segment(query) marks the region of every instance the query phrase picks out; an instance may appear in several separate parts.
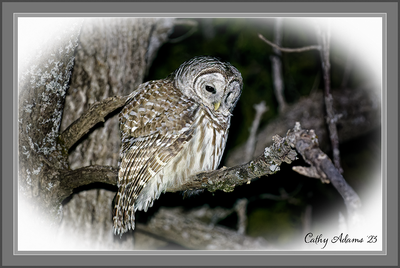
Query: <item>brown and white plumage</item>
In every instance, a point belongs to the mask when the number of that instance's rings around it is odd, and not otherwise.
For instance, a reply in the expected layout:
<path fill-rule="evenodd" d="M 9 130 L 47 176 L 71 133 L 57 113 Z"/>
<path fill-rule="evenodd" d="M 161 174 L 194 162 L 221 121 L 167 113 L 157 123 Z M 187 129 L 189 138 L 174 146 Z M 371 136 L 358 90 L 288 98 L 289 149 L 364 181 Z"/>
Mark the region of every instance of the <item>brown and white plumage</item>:
<path fill-rule="evenodd" d="M 134 229 L 134 214 L 136 210 L 147 210 L 159 196 L 169 188 L 178 186 L 186 181 L 190 176 L 202 171 L 213 170 L 217 168 L 221 159 L 226 143 L 230 121 L 231 113 L 241 93 L 242 87 L 242 77 L 235 67 L 211 57 L 196 57 L 184 63 L 166 79 L 146 82 L 130 95 L 130 100 L 120 113 L 120 125 L 122 142 L 120 153 L 121 159 L 118 177 L 118 190 L 113 218 L 114 224 L 114 233 L 121 235 L 130 229 Z"/>

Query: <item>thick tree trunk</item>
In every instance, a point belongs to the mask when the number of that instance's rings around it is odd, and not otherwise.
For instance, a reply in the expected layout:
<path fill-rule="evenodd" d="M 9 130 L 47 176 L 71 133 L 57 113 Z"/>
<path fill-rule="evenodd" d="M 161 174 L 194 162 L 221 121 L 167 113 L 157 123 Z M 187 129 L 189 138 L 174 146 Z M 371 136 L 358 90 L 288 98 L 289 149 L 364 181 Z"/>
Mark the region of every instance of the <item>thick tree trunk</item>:
<path fill-rule="evenodd" d="M 20 90 L 19 99 L 19 120 L 20 124 L 19 143 L 20 170 L 19 175 L 20 194 L 24 197 L 24 204 L 30 212 L 32 207 L 56 222 L 62 217 L 61 225 L 55 224 L 60 248 L 67 247 L 72 249 L 95 248 L 100 249 L 133 248 L 133 237 L 115 240 L 111 230 L 111 209 L 114 192 L 100 189 L 86 190 L 80 189 L 63 207 L 63 214 L 61 204 L 62 200 L 60 193 L 64 190 L 59 181 L 60 174 L 67 170 L 95 164 L 117 167 L 119 156 L 120 137 L 117 116 L 117 111 L 107 117 L 105 123 L 98 124 L 68 152 L 58 135 L 94 103 L 111 96 L 121 96 L 129 94 L 142 82 L 146 71 L 160 46 L 166 41 L 174 23 L 174 19 L 140 18 L 101 18 L 97 19 L 74 20 L 74 24 L 68 23 L 59 30 L 60 39 L 53 35 L 43 43 L 42 51 L 32 60 L 26 60 L 27 71 L 23 71 L 19 83 Z M 40 214 L 30 213 L 37 219 L 42 218 Z M 38 224 L 45 229 L 45 225 Z M 51 238 L 52 242 L 58 239 Z"/>
<path fill-rule="evenodd" d="M 26 53 L 26 57 L 19 59 L 19 109 L 18 113 L 19 131 L 19 149 L 19 178 L 18 185 L 21 203 L 26 202 L 29 206 L 28 211 L 36 211 L 40 218 L 47 215 L 52 220 L 61 218 L 61 201 L 57 192 L 59 170 L 68 169 L 67 153 L 58 138 L 66 94 L 74 61 L 74 52 L 78 42 L 78 38 L 82 20 L 71 20 L 62 23 L 55 21 L 58 25 L 56 32 L 46 28 L 37 30 L 44 32 L 44 38 L 38 40 L 37 50 Z M 32 40 L 25 40 L 25 42 L 32 42 Z M 25 23 L 24 27 L 28 27 Z"/>
<path fill-rule="evenodd" d="M 70 89 L 67 96 L 62 125 L 62 129 L 66 128 L 95 102 L 114 96 L 125 96 L 135 90 L 137 86 L 143 82 L 144 75 L 156 53 L 157 49 L 167 40 L 168 34 L 172 29 L 174 19 L 122 18 L 107 18 L 105 19 L 95 19 L 86 21 L 82 28 L 79 45 L 76 55 L 76 62 L 72 76 Z M 115 193 L 109 190 L 98 189 L 79 192 L 73 195 L 72 200 L 65 204 L 60 234 L 75 235 L 76 246 L 86 241 L 87 246 L 102 249 L 116 249 L 120 248 L 133 249 L 133 237 L 129 236 L 123 240 L 115 239 L 112 233 L 111 218 L 112 200 Z M 104 123 L 97 124 L 77 146 L 72 148 L 69 155 L 69 162 L 72 169 L 94 164 L 118 167 L 120 140 L 117 112 L 113 112 Z"/>

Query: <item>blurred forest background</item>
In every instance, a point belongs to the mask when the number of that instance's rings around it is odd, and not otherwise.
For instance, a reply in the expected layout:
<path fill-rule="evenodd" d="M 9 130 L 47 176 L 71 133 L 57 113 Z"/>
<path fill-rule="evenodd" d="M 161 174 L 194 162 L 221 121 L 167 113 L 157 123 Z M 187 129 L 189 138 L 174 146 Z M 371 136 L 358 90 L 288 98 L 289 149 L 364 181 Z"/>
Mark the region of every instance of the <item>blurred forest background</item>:
<path fill-rule="evenodd" d="M 284 136 L 300 119 L 303 129 L 315 129 L 322 150 L 332 159 L 332 150 L 325 121 L 323 91 L 325 83 L 320 52 L 314 49 L 298 53 L 277 52 L 258 35 L 275 42 L 276 18 L 109 18 L 86 18 L 64 25 L 64 30 L 54 29 L 57 34 L 63 32 L 67 38 L 60 41 L 45 26 L 51 26 L 51 22 L 43 19 L 42 24 L 46 39 L 40 38 L 39 53 L 19 54 L 19 60 L 26 60 L 29 71 L 19 78 L 19 159 L 19 195 L 27 197 L 26 213 L 19 209 L 19 238 L 23 238 L 28 249 L 37 249 L 39 243 L 45 249 L 54 250 L 54 237 L 40 221 L 34 225 L 32 219 L 39 219 L 35 212 L 59 216 L 55 232 L 60 241 L 59 249 L 141 250 L 146 249 L 212 249 L 257 246 L 259 236 L 274 249 L 305 249 L 304 237 L 308 232 L 329 234 L 328 229 L 335 235 L 347 231 L 345 220 L 347 212 L 343 199 L 331 184 L 324 184 L 319 180 L 300 175 L 292 170 L 292 166 L 308 166 L 301 157 L 290 165 L 283 163 L 274 175 L 258 178 L 229 192 L 201 192 L 187 197 L 180 193 L 164 193 L 147 212 L 136 211 L 137 228 L 121 238 L 112 234 L 111 219 L 112 200 L 117 190 L 114 179 L 104 180 L 106 172 L 100 174 L 92 172 L 90 168 L 97 165 L 116 171 L 119 155 L 120 140 L 117 116 L 123 104 L 109 111 L 103 122 L 93 123 L 85 132 L 65 148 L 59 144 L 69 139 L 63 137 L 73 122 L 104 100 L 116 96 L 126 96 L 144 81 L 164 79 L 185 61 L 199 55 L 210 55 L 231 63 L 241 72 L 244 82 L 243 92 L 233 113 L 227 144 L 220 167 L 239 165 L 253 159 L 261 153 L 275 135 Z M 330 84 L 335 112 L 340 115 L 336 124 L 339 133 L 341 165 L 344 178 L 360 197 L 367 224 L 375 220 L 379 230 L 370 234 L 379 236 L 381 228 L 381 209 L 383 181 L 381 175 L 381 114 L 382 84 L 381 63 L 372 61 L 369 52 L 359 55 L 364 44 L 359 40 L 343 38 L 360 31 L 374 38 L 375 30 L 364 25 L 363 19 L 355 18 L 360 27 L 342 24 L 342 32 L 332 31 L 330 43 Z M 297 48 L 319 45 L 318 22 L 305 18 L 281 18 L 281 48 Z M 274 90 L 275 79 L 272 63 L 275 58 L 280 58 L 282 69 L 283 94 L 287 104 L 286 110 L 282 110 Z M 264 101 L 268 109 L 260 117 L 253 157 L 245 154 L 252 126 L 257 114 L 254 107 Z M 176 233 L 166 227 L 166 214 L 181 219 L 178 223 L 171 221 Z M 31 38 L 21 35 L 20 43 L 32 48 Z M 205 232 L 190 234 L 184 230 L 201 230 L 193 227 L 195 220 Z M 88 180 L 79 170 L 89 170 Z M 35 19 L 27 19 L 24 26 L 29 26 Z M 332 24 L 340 22 L 340 18 L 332 18 Z M 35 201 L 40 201 L 44 208 L 35 205 Z M 45 235 L 37 230 L 39 225 Z"/>
<path fill-rule="evenodd" d="M 261 34 L 267 39 L 273 42 L 276 19 L 272 18 L 263 19 L 227 18 L 211 19 L 189 19 L 197 22 L 197 26 L 192 24 L 176 26 L 170 37 L 170 42 L 161 47 L 144 81 L 164 78 L 186 60 L 198 55 L 209 55 L 218 57 L 233 64 L 242 74 L 244 81 L 243 93 L 234 111 L 227 145 L 221 165 L 232 150 L 247 141 L 256 112 L 253 106 L 265 100 L 268 109 L 261 117 L 260 128 L 266 125 L 279 114 L 278 104 L 274 94 L 271 58 L 274 54 L 273 48 L 261 40 L 257 35 Z M 302 240 L 305 233 L 312 230 L 315 234 L 329 226 L 339 227 L 339 212 L 346 216 L 346 209 L 339 193 L 330 185 L 323 184 L 318 180 L 302 176 L 291 170 L 292 165 L 283 164 L 279 172 L 267 178 L 263 177 L 248 185 L 236 187 L 230 194 L 219 191 L 214 193 L 206 192 L 183 200 L 180 194 L 167 193 L 161 196 L 149 213 L 161 206 L 185 206 L 187 209 L 207 204 L 211 207 L 233 208 L 238 199 L 248 199 L 246 233 L 251 236 L 261 236 L 278 247 L 283 247 L 294 240 Z M 341 158 L 344 177 L 360 196 L 362 201 L 369 198 L 368 187 L 380 187 L 380 179 L 374 175 L 379 175 L 381 146 L 380 127 L 374 130 L 340 145 Z M 324 82 L 319 51 L 312 50 L 300 53 L 282 53 L 281 57 L 285 99 L 289 105 L 314 92 L 323 90 Z M 331 87 L 333 91 L 348 88 L 373 87 L 369 82 L 370 78 L 368 72 L 363 72 L 357 58 L 351 57 L 351 46 L 338 45 L 333 36 L 330 54 L 331 68 Z M 282 19 L 282 48 L 297 48 L 318 44 L 315 28 L 308 22 L 296 19 Z M 217 223 L 236 229 L 238 219 L 236 213 L 235 213 Z M 146 218 L 151 214 L 139 212 L 138 220 Z M 297 160 L 293 165 L 307 165 L 301 160 Z M 328 149 L 327 154 L 332 158 L 332 152 Z M 380 89 L 374 88 L 379 95 Z M 281 135 L 286 133 L 275 133 Z"/>

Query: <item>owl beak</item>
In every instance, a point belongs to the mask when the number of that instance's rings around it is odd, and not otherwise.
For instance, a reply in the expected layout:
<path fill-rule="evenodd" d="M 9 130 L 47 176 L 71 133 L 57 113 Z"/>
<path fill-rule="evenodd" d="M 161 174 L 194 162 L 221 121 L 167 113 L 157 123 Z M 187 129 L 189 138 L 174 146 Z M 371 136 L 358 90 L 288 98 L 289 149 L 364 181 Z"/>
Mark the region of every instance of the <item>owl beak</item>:
<path fill-rule="evenodd" d="M 220 106 L 221 103 L 219 102 L 215 102 L 213 103 L 214 107 L 214 110 L 217 111 Z"/>

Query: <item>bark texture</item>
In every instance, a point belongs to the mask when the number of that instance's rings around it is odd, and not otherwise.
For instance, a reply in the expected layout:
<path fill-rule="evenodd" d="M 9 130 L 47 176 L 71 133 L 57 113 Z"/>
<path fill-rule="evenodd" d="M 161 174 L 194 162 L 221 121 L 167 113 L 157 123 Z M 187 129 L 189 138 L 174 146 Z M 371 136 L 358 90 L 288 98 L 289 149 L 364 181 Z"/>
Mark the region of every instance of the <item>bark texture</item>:
<path fill-rule="evenodd" d="M 61 217 L 61 201 L 55 190 L 58 185 L 59 170 L 68 169 L 67 152 L 58 138 L 66 94 L 74 62 L 74 51 L 78 44 L 78 38 L 82 20 L 71 20 L 63 23 L 58 22 L 59 26 L 54 33 L 45 27 L 37 30 L 43 33 L 44 38 L 39 40 L 38 50 L 31 54 L 26 58 L 19 58 L 19 81 L 18 137 L 19 179 L 18 184 L 19 194 L 29 206 L 29 210 L 35 210 L 40 216 L 49 215 L 53 220 Z"/>
<path fill-rule="evenodd" d="M 142 83 L 146 72 L 159 47 L 166 41 L 173 26 L 173 19 L 139 18 L 103 18 L 87 20 L 83 25 L 73 73 L 71 79 L 71 85 L 67 96 L 62 125 L 62 129 L 66 128 L 93 104 L 113 96 L 125 96 L 135 90 L 138 85 Z M 108 249 L 116 249 L 120 248 L 133 249 L 133 237 L 129 236 L 123 240 L 114 238 L 112 234 L 111 217 L 112 199 L 116 193 L 103 189 L 95 189 L 76 193 L 64 207 L 64 214 L 61 232 L 79 237 L 77 245 L 83 241 L 87 241 L 97 248 Z M 120 140 L 117 111 L 106 116 L 106 121 L 98 124 L 85 136 L 83 140 L 70 150 L 69 161 L 72 169 L 93 165 L 118 167 Z"/>
<path fill-rule="evenodd" d="M 39 40 L 39 45 L 19 61 L 19 193 L 22 198 L 20 203 L 23 216 L 20 220 L 22 233 L 29 233 L 23 219 L 31 219 L 42 232 L 35 228 L 37 233 L 57 234 L 48 243 L 58 240 L 60 249 L 68 246 L 72 249 L 89 248 L 114 249 L 119 247 L 126 248 L 133 248 L 133 237 L 115 242 L 111 230 L 111 206 L 114 193 L 103 189 L 85 190 L 74 187 L 72 176 L 79 176 L 79 168 L 74 174 L 71 170 L 94 163 L 107 166 L 110 173 L 118 165 L 120 139 L 117 116 L 117 112 L 109 113 L 125 103 L 122 97 L 110 98 L 96 122 L 80 120 L 81 125 L 70 124 L 85 111 L 93 111 L 96 107 L 90 109 L 90 105 L 113 96 L 125 96 L 132 92 L 140 84 L 158 49 L 167 39 L 174 26 L 174 18 L 100 18 L 98 19 L 84 19 L 50 20 L 41 28 L 44 38 Z M 94 183 L 107 182 L 107 176 L 92 170 L 91 178 Z M 49 218 L 53 224 L 54 230 L 50 231 L 47 221 Z M 77 192 L 68 201 L 64 201 L 72 192 Z M 86 127 L 104 121 L 91 129 Z M 26 235 L 22 236 L 26 242 L 30 239 Z M 26 246 L 31 243 L 19 243 Z M 70 125 L 67 131 L 63 132 Z"/>

